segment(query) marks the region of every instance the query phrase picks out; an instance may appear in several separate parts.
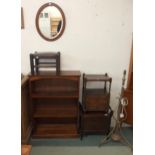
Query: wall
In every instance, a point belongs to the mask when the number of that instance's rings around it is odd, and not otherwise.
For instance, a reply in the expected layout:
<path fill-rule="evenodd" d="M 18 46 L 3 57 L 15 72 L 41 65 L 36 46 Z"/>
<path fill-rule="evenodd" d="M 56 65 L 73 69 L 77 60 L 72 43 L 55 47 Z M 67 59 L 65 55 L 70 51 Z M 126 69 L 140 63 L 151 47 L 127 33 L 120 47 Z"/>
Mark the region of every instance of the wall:
<path fill-rule="evenodd" d="M 128 70 L 132 38 L 132 0 L 68 0 L 64 2 L 64 0 L 52 0 L 56 3 L 61 7 L 65 14 L 66 18 L 66 27 L 64 33 L 61 38 L 53 42 L 49 42 L 42 39 L 37 32 L 35 25 L 35 20 L 36 14 L 41 5 L 50 1 L 46 0 L 39 0 L 35 1 L 29 0 L 22 0 L 21 3 L 24 10 L 24 15 L 25 29 L 21 29 L 21 46 L 22 56 L 21 60 L 22 72 L 26 73 L 30 72 L 29 53 L 33 53 L 35 51 L 61 51 L 61 69 L 68 70 L 79 70 L 86 73 L 104 73 L 106 72 L 113 78 L 111 96 L 111 104 L 113 108 L 116 107 L 117 100 L 116 99 L 120 92 L 123 71 L 124 69 Z"/>

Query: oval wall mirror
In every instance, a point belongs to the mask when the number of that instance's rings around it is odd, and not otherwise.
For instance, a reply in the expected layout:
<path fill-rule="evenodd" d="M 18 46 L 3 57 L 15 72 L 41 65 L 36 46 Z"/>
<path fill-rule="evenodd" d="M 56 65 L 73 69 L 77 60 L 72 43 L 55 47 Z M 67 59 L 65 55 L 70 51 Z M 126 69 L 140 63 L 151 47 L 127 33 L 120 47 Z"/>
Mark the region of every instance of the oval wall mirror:
<path fill-rule="evenodd" d="M 60 38 L 64 31 L 65 27 L 65 16 L 62 10 L 57 4 L 53 3 L 47 3 L 45 4 L 39 8 L 39 9 L 36 16 L 36 26 L 37 30 L 41 37 L 48 41 L 53 41 L 58 39 L 59 38 Z"/>

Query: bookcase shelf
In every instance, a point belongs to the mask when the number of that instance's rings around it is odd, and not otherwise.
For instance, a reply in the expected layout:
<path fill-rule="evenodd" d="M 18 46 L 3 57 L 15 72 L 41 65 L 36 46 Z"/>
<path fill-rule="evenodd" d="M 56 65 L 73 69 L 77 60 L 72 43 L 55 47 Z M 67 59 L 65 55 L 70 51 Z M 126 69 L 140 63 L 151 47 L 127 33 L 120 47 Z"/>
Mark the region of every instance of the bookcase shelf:
<path fill-rule="evenodd" d="M 80 118 L 79 109 L 79 90 L 80 72 L 78 71 L 61 71 L 61 73 L 59 74 L 51 74 L 39 75 L 30 75 L 29 86 L 30 84 L 30 97 L 32 108 L 32 114 L 33 126 L 32 137 L 35 138 L 64 138 L 75 137 L 79 136 L 78 129 L 79 131 L 79 116 Z"/>
<path fill-rule="evenodd" d="M 36 118 L 76 118 L 78 111 L 76 102 L 74 105 L 74 103 L 66 104 L 64 107 L 64 103 L 58 104 L 53 103 L 51 104 L 36 104 L 35 107 L 36 105 L 33 117 Z"/>
<path fill-rule="evenodd" d="M 72 138 L 79 137 L 79 135 L 77 131 L 77 128 L 75 124 L 37 124 L 37 125 L 34 131 L 33 132 L 33 138 Z"/>
<path fill-rule="evenodd" d="M 46 92 L 48 93 L 44 92 L 35 93 L 31 94 L 32 99 L 33 98 L 52 98 L 50 99 L 55 98 L 78 98 L 78 92 L 73 92 L 75 91 L 71 92 Z"/>

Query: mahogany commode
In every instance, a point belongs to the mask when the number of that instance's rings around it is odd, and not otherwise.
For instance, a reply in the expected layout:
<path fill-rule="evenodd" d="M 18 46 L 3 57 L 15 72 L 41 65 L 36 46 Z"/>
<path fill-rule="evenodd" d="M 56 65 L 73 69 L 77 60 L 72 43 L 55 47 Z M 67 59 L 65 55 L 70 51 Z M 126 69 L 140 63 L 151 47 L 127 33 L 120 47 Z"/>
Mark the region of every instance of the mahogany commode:
<path fill-rule="evenodd" d="M 110 107 L 110 95 L 112 78 L 110 77 L 106 74 L 83 74 L 83 90 L 82 95 L 81 114 L 81 138 L 82 138 L 84 134 L 108 134 L 108 133 L 110 130 L 111 117 L 113 113 L 113 112 Z M 99 84 L 94 86 L 91 84 L 95 82 L 96 84 L 96 82 Z"/>

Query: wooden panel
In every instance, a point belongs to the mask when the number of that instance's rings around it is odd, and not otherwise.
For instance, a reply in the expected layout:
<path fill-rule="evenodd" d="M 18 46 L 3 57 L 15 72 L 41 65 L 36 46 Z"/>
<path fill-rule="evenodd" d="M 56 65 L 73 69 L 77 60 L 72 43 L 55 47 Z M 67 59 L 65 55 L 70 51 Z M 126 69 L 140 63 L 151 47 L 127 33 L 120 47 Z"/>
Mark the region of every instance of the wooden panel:
<path fill-rule="evenodd" d="M 110 95 L 108 92 L 107 94 L 102 91 L 103 90 L 95 89 L 97 90 L 93 89 L 91 90 L 90 88 L 90 90 L 86 90 L 85 101 L 84 100 L 85 104 L 85 107 L 87 111 L 105 111 L 109 106 L 109 101 Z"/>
<path fill-rule="evenodd" d="M 78 119 L 76 115 L 76 117 L 74 116 L 70 117 L 66 116 L 68 117 L 62 117 L 64 118 L 55 116 L 51 117 L 43 117 L 45 116 L 41 117 L 34 118 L 35 120 L 35 124 L 76 124 L 77 123 L 77 119 Z"/>
<path fill-rule="evenodd" d="M 37 124 L 36 129 L 34 131 L 32 136 L 34 137 L 32 138 L 72 138 L 79 137 L 79 134 L 77 132 L 77 128 L 75 124 Z"/>
<path fill-rule="evenodd" d="M 34 115 L 35 118 L 61 118 L 68 117 L 66 118 L 72 117 L 70 118 L 75 117 L 77 116 L 78 109 L 77 111 L 78 106 L 77 108 L 77 103 L 70 103 L 66 104 L 62 103 L 57 104 L 53 103 L 49 104 L 44 103 L 42 104 L 35 104 Z"/>
<path fill-rule="evenodd" d="M 110 93 L 111 87 L 112 78 L 107 75 L 109 74 L 83 74 L 83 92 L 82 103 L 85 111 L 106 111 L 109 106 L 110 97 Z M 97 86 L 93 85 L 96 84 L 93 82 L 97 82 L 98 84 Z"/>
<path fill-rule="evenodd" d="M 85 74 L 85 77 L 84 78 L 88 81 L 112 81 L 112 78 L 109 77 L 104 75 L 90 74 Z"/>
<path fill-rule="evenodd" d="M 127 97 L 128 101 L 128 106 L 126 108 L 127 114 L 127 118 L 125 122 L 131 125 L 133 125 L 133 46 L 132 44 L 131 53 L 129 66 L 128 79 L 127 84 L 127 88 L 125 89 L 124 96 Z"/>
<path fill-rule="evenodd" d="M 95 112 L 90 112 L 88 113 L 84 113 L 83 116 L 83 132 L 88 133 L 86 132 L 91 133 L 91 132 L 93 133 L 97 133 L 97 132 L 106 134 L 108 133 L 110 129 L 111 117 L 112 114 L 106 114 L 98 112 L 94 113 Z"/>
<path fill-rule="evenodd" d="M 54 92 L 44 92 L 40 93 L 42 92 L 38 93 L 35 93 L 31 94 L 31 97 L 34 98 L 52 98 L 50 99 L 57 98 L 78 98 L 79 97 L 78 94 L 80 92 L 75 91 L 77 92 L 72 91 L 70 92 L 59 92 L 61 91 L 56 92 L 52 91 Z"/>
<path fill-rule="evenodd" d="M 127 89 L 133 90 L 133 46 L 132 46 L 130 60 L 129 67 L 128 78 L 127 85 Z"/>
<path fill-rule="evenodd" d="M 40 97 L 48 98 L 58 97 L 67 98 L 78 98 L 79 94 L 79 78 L 71 77 L 43 77 L 39 76 L 41 77 L 32 77 L 30 80 L 31 90 L 31 94 L 33 98 L 42 98 Z"/>
<path fill-rule="evenodd" d="M 125 122 L 131 125 L 133 125 L 133 91 L 129 90 L 125 90 L 124 94 L 125 98 L 126 96 L 128 100 L 128 104 L 126 108 L 127 114 L 127 118 Z"/>
<path fill-rule="evenodd" d="M 31 130 L 31 125 L 30 110 L 29 92 L 29 88 L 28 77 L 25 76 L 22 80 L 21 83 L 21 138 L 22 144 L 27 144 L 30 136 Z"/>
<path fill-rule="evenodd" d="M 40 71 L 40 73 L 39 71 L 37 75 L 32 75 L 34 76 L 30 75 L 30 76 L 35 77 L 40 77 L 41 74 L 41 76 L 50 77 L 51 79 L 51 75 L 54 77 L 63 77 L 61 76 L 66 77 L 64 76 L 71 77 L 80 77 L 81 74 L 80 71 L 60 71 L 59 75 L 58 73 L 57 75 L 56 72 L 52 72 L 51 70 L 51 72 L 47 71 Z"/>

